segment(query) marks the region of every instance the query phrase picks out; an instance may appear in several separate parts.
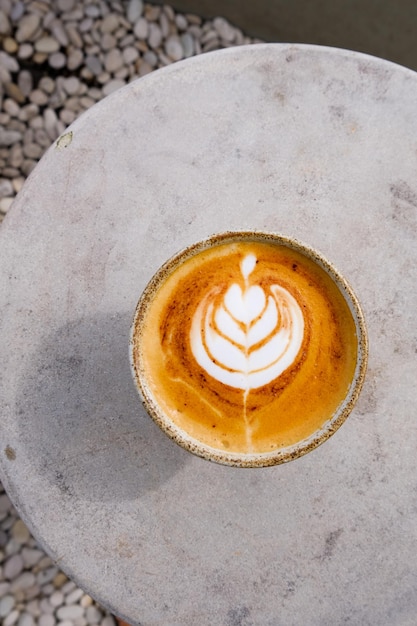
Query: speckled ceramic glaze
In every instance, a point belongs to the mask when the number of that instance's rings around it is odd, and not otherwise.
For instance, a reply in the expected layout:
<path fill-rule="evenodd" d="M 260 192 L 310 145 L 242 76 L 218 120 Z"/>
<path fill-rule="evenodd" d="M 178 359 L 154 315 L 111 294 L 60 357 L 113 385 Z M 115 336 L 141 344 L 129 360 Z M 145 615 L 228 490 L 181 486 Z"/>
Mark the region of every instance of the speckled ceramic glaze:
<path fill-rule="evenodd" d="M 148 412 L 165 433 L 184 448 L 206 459 L 240 467 L 260 467 L 274 465 L 292 460 L 312 450 L 326 440 L 339 428 L 351 411 L 361 390 L 366 370 L 368 346 L 364 317 L 357 299 L 348 283 L 322 255 L 296 241 L 273 233 L 251 232 L 235 232 L 215 235 L 182 251 L 166 262 L 151 279 L 138 302 L 131 331 L 130 358 L 133 376 Z M 252 252 L 242 258 L 240 270 L 243 280 L 243 288 L 229 277 L 226 290 L 219 303 L 210 304 L 210 293 L 215 301 L 219 288 L 217 282 L 223 280 L 220 268 L 212 279 L 213 285 L 204 276 L 202 301 L 184 310 L 184 302 L 175 300 L 175 288 L 171 300 L 165 305 L 170 317 L 179 315 L 181 325 L 189 325 L 179 349 L 190 353 L 190 369 L 204 371 L 202 387 L 196 392 L 199 396 L 214 378 L 219 382 L 214 400 L 221 394 L 227 402 L 232 402 L 232 387 L 242 391 L 242 415 L 237 417 L 226 409 L 226 424 L 235 419 L 245 421 L 246 438 L 240 450 L 231 451 L 223 447 L 220 440 L 201 439 L 176 419 L 178 400 L 164 401 L 165 383 L 158 386 L 146 360 L 152 360 L 159 344 L 166 340 L 166 329 L 160 330 L 160 317 L 151 307 L 157 294 L 184 263 L 205 251 L 241 243 L 253 244 L 262 243 L 274 244 L 281 250 L 294 250 L 326 272 L 345 299 L 354 322 L 351 340 L 355 345 L 356 362 L 352 377 L 336 409 L 329 415 L 325 401 L 319 427 L 312 433 L 289 446 L 275 445 L 273 451 L 256 452 L 249 441 L 252 415 L 247 409 L 247 399 L 252 389 L 266 388 L 269 382 L 283 380 L 279 393 L 285 394 L 292 380 L 285 381 L 284 374 L 296 364 L 297 376 L 306 364 L 304 359 L 297 363 L 297 355 L 309 349 L 302 337 L 308 333 L 303 320 L 308 313 L 284 287 L 286 279 L 277 271 L 276 281 L 281 285 L 272 285 L 271 294 L 267 296 L 259 285 L 249 283 L 249 277 L 259 261 Z M 173 384 L 182 390 L 196 379 L 196 372 L 190 374 L 188 383 L 169 363 L 169 355 L 175 347 L 162 350 L 158 369 L 165 368 L 169 390 Z M 315 363 L 298 392 L 303 398 L 303 411 L 307 415 L 311 400 L 312 378 L 319 374 Z M 215 421 L 217 409 L 206 401 L 201 411 L 214 413 L 211 421 Z M 289 409 L 284 404 L 280 411 L 275 409 L 274 419 L 278 422 Z M 151 336 L 149 352 L 144 349 L 146 332 Z M 331 378 L 337 378 L 330 367 L 327 374 Z M 276 386 L 267 391 L 272 395 L 277 395 Z M 198 404 L 192 411 L 200 419 Z M 323 327 L 322 323 L 314 325 L 312 332 Z M 221 436 L 228 438 L 227 424 Z M 198 277 L 205 271 L 199 268 Z M 297 295 L 296 284 L 292 288 Z M 221 257 L 217 262 L 221 267 Z"/>

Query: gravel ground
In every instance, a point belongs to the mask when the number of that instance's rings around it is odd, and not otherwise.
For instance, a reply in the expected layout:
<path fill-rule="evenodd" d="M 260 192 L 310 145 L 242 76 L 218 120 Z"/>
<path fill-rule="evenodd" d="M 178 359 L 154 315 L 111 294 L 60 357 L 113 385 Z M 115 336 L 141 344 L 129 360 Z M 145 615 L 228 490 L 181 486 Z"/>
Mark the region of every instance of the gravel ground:
<path fill-rule="evenodd" d="M 34 0 L 30 1 L 0 0 L 0 223 L 29 174 L 50 144 L 86 109 L 121 86 L 158 68 L 197 54 L 231 46 L 253 43 L 257 41 L 249 38 L 221 17 L 206 21 L 195 15 L 177 13 L 169 6 L 154 6 L 139 0 L 118 1 L 90 0 Z M 114 618 L 69 580 L 37 545 L 24 524 L 19 518 L 0 483 L 0 623 L 4 626 L 86 626 L 90 625 L 115 626 Z"/>

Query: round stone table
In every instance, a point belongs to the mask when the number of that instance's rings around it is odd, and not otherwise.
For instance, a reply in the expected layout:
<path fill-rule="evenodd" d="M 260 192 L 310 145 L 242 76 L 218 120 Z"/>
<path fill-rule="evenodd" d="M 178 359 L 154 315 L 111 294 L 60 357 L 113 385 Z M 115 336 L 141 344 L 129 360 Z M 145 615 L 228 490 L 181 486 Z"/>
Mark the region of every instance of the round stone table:
<path fill-rule="evenodd" d="M 26 183 L 0 230 L 0 267 L 1 477 L 13 502 L 39 542 L 66 573 L 107 608 L 133 624 L 145 626 L 331 626 L 342 624 L 412 626 L 417 616 L 417 424 L 416 416 L 417 142 L 417 75 L 410 70 L 353 52 L 311 46 L 260 45 L 207 54 L 156 72 L 118 91 L 85 113 L 47 152 Z M 143 411 L 130 376 L 128 353 L 129 328 L 138 296 L 157 267 L 180 248 L 216 232 L 236 229 L 265 229 L 295 237 L 321 251 L 349 279 L 362 304 L 369 328 L 370 352 L 368 376 L 357 407 L 340 430 L 322 446 L 299 460 L 271 468 L 243 469 L 221 466 L 197 458 L 172 443 Z"/>

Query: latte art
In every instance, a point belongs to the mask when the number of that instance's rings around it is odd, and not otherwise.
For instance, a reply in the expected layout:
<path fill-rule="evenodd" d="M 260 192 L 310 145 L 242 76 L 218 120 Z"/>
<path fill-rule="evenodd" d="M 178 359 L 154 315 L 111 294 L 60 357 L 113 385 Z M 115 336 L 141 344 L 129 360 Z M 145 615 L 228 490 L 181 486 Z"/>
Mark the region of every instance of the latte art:
<path fill-rule="evenodd" d="M 249 285 L 249 277 L 256 263 L 256 257 L 252 254 L 245 257 L 241 263 L 241 270 L 245 283 L 243 291 L 238 283 L 233 283 L 218 303 L 218 288 L 214 287 L 204 298 L 193 317 L 190 335 L 192 353 L 200 366 L 215 379 L 226 385 L 246 391 L 266 385 L 285 371 L 294 361 L 302 344 L 304 329 L 304 321 L 301 309 L 293 296 L 284 288 L 275 284 L 270 286 L 269 296 L 259 285 Z"/>
<path fill-rule="evenodd" d="M 221 235 L 212 242 L 198 244 L 168 262 L 149 284 L 138 305 L 132 333 L 132 363 L 136 379 L 148 410 L 160 426 L 181 444 L 194 451 L 203 449 L 209 458 L 241 465 L 251 465 L 254 455 L 262 455 L 262 464 L 272 464 L 292 457 L 294 447 L 303 442 L 300 449 L 309 450 L 311 437 L 335 416 L 335 423 L 341 423 L 346 415 L 345 402 L 355 385 L 358 351 L 357 327 L 352 312 L 355 305 L 349 303 L 325 266 L 304 252 L 303 248 L 276 236 L 237 233 Z"/>

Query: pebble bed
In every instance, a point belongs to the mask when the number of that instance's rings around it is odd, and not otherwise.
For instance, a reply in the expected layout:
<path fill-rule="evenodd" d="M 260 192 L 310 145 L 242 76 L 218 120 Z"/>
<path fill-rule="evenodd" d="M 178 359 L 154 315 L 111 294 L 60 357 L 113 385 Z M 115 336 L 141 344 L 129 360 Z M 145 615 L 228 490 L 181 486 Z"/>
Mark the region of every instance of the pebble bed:
<path fill-rule="evenodd" d="M 0 482 L 0 625 L 5 626 L 56 626 L 85 626 L 90 625 L 115 626 L 116 622 L 113 616 L 95 602 L 69 579 L 37 545 L 26 526 L 18 516 Z"/>
<path fill-rule="evenodd" d="M 0 0 L 0 223 L 25 180 L 45 151 L 83 111 L 125 84 L 156 69 L 203 52 L 260 41 L 248 37 L 220 16 L 207 21 L 196 15 L 177 13 L 169 5 L 155 6 L 139 0 L 116 1 L 92 0 L 38 0 L 24 1 Z M 5 626 L 115 626 L 115 619 L 66 577 L 45 553 L 39 548 L 23 522 L 18 516 L 0 482 L 0 625 Z"/>
<path fill-rule="evenodd" d="M 7 212 L 15 196 L 46 149 L 80 114 L 101 99 L 127 83 L 156 69 L 203 52 L 260 41 L 248 37 L 221 16 L 207 21 L 196 15 L 177 13 L 168 5 L 159 6 L 147 4 L 140 0 L 113 1 L 97 0 L 38 0 L 24 1 L 0 0 L 0 222 Z"/>

